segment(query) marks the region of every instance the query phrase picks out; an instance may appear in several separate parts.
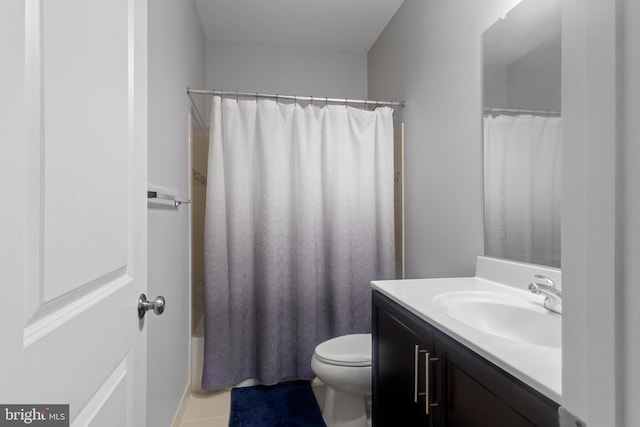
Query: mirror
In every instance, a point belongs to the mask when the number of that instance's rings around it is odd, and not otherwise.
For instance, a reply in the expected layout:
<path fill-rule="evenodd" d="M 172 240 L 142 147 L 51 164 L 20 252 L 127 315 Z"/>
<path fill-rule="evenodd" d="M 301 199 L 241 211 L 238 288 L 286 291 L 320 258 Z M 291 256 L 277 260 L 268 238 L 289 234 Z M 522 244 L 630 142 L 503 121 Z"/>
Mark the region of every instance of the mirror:
<path fill-rule="evenodd" d="M 524 0 L 502 17 L 483 34 L 483 107 L 485 255 L 560 268 L 561 150 L 561 65 L 560 0 Z"/>

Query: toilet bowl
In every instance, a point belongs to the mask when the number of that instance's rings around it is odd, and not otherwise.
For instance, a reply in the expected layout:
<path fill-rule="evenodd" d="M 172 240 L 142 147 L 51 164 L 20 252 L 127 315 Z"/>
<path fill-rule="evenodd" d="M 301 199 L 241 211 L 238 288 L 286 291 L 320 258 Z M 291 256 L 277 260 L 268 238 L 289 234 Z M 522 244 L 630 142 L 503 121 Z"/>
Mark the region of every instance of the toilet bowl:
<path fill-rule="evenodd" d="M 328 427 L 368 427 L 368 408 L 371 392 L 371 334 L 352 334 L 334 338 L 317 345 L 311 361 L 311 366 L 315 374 L 326 386 L 324 405 L 322 412 L 324 420 Z"/>

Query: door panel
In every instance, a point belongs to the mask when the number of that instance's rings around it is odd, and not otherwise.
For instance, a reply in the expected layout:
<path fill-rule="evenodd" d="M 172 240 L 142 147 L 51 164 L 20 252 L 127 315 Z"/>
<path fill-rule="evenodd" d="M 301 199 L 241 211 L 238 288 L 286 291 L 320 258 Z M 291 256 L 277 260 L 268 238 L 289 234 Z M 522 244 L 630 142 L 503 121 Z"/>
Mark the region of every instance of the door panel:
<path fill-rule="evenodd" d="M 446 414 L 448 424 L 461 427 L 535 427 L 531 423 L 503 401 L 477 381 L 463 369 L 452 361 L 448 360 L 446 369 L 447 385 L 447 399 Z"/>
<path fill-rule="evenodd" d="M 128 5 L 126 0 L 106 1 L 65 0 L 47 3 L 41 11 L 41 75 L 28 84 L 41 87 L 42 97 L 34 103 L 40 104 L 41 126 L 36 148 L 41 154 L 43 192 L 40 204 L 43 260 L 42 299 L 44 303 L 98 281 L 105 287 L 125 276 L 129 258 L 127 247 L 127 190 L 131 182 L 128 151 L 133 140 L 129 140 L 128 31 Z M 76 236 L 69 240 L 69 232 Z"/>
<path fill-rule="evenodd" d="M 71 425 L 145 426 L 145 324 L 137 319 L 137 296 L 146 290 L 146 3 L 135 0 L 59 0 L 7 0 L 0 5 L 1 27 L 13 36 L 10 43 L 3 44 L 3 68 L 8 69 L 6 79 L 3 73 L 1 106 L 2 123 L 0 167 L 4 185 L 11 184 L 12 206 L 2 217 L 3 237 L 0 241 L 3 289 L 11 307 L 0 314 L 0 337 L 3 343 L 0 362 L 0 404 L 70 404 Z"/>

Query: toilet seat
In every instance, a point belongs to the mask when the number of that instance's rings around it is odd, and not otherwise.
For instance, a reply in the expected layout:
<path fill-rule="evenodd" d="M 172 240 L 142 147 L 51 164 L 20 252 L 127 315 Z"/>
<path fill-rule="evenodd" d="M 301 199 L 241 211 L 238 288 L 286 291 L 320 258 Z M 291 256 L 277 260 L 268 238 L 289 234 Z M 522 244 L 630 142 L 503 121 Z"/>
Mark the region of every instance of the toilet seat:
<path fill-rule="evenodd" d="M 314 353 L 316 358 L 323 363 L 340 366 L 365 367 L 371 366 L 372 353 L 371 348 L 371 334 L 351 334 L 333 338 L 322 343 L 317 346 Z"/>

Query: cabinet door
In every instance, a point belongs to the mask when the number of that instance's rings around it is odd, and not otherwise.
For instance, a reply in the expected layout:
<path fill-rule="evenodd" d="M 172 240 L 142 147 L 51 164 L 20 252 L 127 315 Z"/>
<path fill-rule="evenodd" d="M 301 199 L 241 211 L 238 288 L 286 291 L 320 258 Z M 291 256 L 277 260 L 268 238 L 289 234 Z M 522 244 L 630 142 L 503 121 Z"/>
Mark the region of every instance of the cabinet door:
<path fill-rule="evenodd" d="M 437 331 L 434 335 L 434 349 L 441 362 L 445 393 L 442 397 L 444 425 L 459 427 L 547 427 L 557 425 L 558 421 L 557 411 L 558 405 L 509 374 L 445 335 Z"/>
<path fill-rule="evenodd" d="M 391 306 L 384 297 L 374 295 L 373 318 L 373 329 L 374 333 L 373 352 L 374 379 L 373 384 L 373 423 L 374 427 L 399 426 L 433 426 L 433 408 L 427 406 L 429 381 L 428 376 L 428 359 L 432 354 L 432 343 L 433 331 L 429 326 L 416 323 L 408 316 Z"/>

